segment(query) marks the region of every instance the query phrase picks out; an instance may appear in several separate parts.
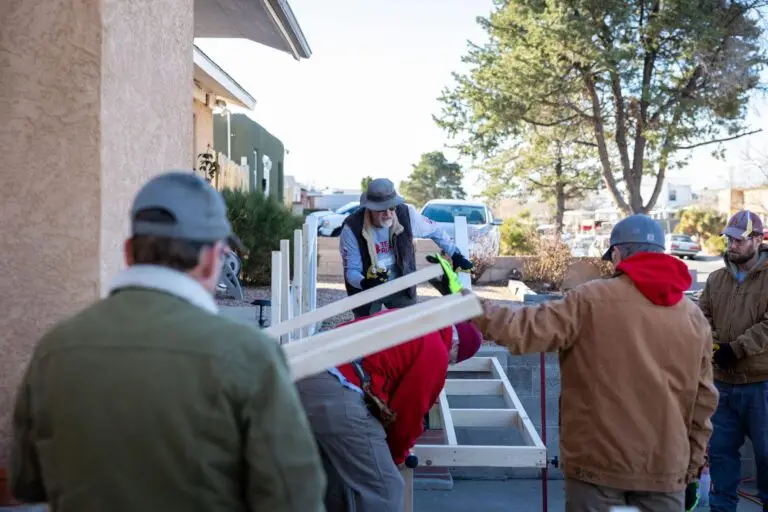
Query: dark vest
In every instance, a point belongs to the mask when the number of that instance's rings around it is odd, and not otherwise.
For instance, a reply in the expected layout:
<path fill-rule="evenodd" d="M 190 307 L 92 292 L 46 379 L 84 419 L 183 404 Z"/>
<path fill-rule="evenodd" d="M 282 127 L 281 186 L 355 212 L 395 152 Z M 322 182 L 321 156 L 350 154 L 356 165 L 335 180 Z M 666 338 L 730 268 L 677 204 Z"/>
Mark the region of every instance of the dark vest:
<path fill-rule="evenodd" d="M 404 229 L 402 233 L 394 236 L 393 248 L 396 259 L 396 265 L 401 276 L 415 272 L 416 268 L 416 262 L 412 228 L 408 208 L 404 203 L 396 207 L 395 212 L 398 220 Z M 344 224 L 350 228 L 357 240 L 363 265 L 364 276 L 372 264 L 371 258 L 367 249 L 367 242 L 362 235 L 366 211 L 363 207 L 345 219 Z M 345 278 L 345 287 L 349 296 L 353 295 L 362 291 L 349 283 Z M 416 286 L 398 292 L 412 298 L 416 297 Z"/>

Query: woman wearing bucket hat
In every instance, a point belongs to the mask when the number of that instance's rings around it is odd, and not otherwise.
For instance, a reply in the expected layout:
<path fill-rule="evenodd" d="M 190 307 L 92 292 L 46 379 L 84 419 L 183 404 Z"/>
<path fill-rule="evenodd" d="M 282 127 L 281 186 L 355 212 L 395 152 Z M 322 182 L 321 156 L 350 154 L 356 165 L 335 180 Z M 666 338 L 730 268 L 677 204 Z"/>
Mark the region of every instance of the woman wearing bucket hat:
<path fill-rule="evenodd" d="M 325 502 L 327 511 L 398 512 L 402 510 L 404 484 L 397 467 L 404 464 L 416 441 L 423 432 L 423 419 L 437 399 L 445 383 L 449 366 L 473 357 L 481 346 L 482 338 L 478 329 L 469 320 L 427 334 L 397 346 L 370 355 L 359 361 L 342 365 L 338 368 L 298 381 L 297 387 L 320 451 L 328 480 Z M 391 312 L 387 309 L 374 316 Z"/>
<path fill-rule="evenodd" d="M 344 268 L 344 281 L 349 296 L 369 288 L 416 271 L 414 238 L 428 238 L 434 241 L 446 255 L 450 257 L 455 268 L 467 271 L 472 270 L 472 263 L 459 251 L 446 233 L 420 214 L 397 193 L 391 180 L 382 178 L 372 180 L 361 196 L 361 207 L 345 220 L 340 237 L 340 250 Z M 404 307 L 416 303 L 416 288 L 412 287 L 380 301 L 353 310 L 356 318 L 379 311 L 384 306 L 388 308 Z"/>

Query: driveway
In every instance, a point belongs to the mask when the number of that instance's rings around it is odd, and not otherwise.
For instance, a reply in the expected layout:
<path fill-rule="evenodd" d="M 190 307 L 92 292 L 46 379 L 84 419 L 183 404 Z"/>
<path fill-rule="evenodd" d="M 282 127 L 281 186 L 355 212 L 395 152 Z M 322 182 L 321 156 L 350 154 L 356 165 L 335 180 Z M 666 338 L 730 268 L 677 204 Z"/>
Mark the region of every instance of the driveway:
<path fill-rule="evenodd" d="M 715 270 L 723 267 L 724 263 L 721 256 L 702 256 L 694 260 L 683 260 L 689 268 L 697 271 L 698 275 L 697 281 L 693 283 L 692 288 L 695 291 L 703 288 L 709 274 Z"/>

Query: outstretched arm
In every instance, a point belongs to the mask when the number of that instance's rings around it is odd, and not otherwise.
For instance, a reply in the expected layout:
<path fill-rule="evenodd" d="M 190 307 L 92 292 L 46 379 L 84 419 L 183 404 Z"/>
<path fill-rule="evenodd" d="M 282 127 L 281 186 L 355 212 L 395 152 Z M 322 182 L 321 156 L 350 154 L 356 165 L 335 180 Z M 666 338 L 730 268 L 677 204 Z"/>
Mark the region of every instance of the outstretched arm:
<path fill-rule="evenodd" d="M 578 337 L 580 312 L 582 307 L 577 288 L 573 290 L 562 299 L 541 304 L 537 306 L 525 306 L 517 308 L 501 307 L 493 307 L 484 302 L 484 314 L 472 320 L 486 338 L 506 347 L 513 354 L 548 352 L 569 348 Z"/>
<path fill-rule="evenodd" d="M 430 220 L 419 213 L 413 205 L 407 205 L 413 234 L 414 238 L 426 238 L 435 242 L 443 252 L 449 256 L 453 256 L 457 249 L 450 237 L 440 228 Z"/>
<path fill-rule="evenodd" d="M 345 279 L 355 288 L 362 289 L 361 281 L 364 279 L 362 259 L 358 242 L 354 234 L 348 226 L 344 225 L 340 235 L 340 253 L 343 265 Z"/>

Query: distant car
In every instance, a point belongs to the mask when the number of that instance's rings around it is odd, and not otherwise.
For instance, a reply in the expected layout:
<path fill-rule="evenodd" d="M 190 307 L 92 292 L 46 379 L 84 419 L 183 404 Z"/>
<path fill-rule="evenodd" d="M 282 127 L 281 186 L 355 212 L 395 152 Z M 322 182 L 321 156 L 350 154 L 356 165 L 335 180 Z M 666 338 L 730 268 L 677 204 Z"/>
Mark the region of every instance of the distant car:
<path fill-rule="evenodd" d="M 498 226 L 502 224 L 501 220 L 495 219 L 489 207 L 481 202 L 462 200 L 437 199 L 428 201 L 421 210 L 421 214 L 444 230 L 451 238 L 455 239 L 454 217 L 464 216 L 467 220 L 469 240 L 469 253 L 475 253 L 481 250 L 480 244 L 485 245 L 494 256 L 499 254 L 500 246 L 500 235 Z"/>
<path fill-rule="evenodd" d="M 701 250 L 701 245 L 694 241 L 690 236 L 682 234 L 668 234 L 665 238 L 665 253 L 682 258 L 688 257 L 690 259 L 695 259 L 698 254 Z"/>
<path fill-rule="evenodd" d="M 360 204 L 358 201 L 348 203 L 330 214 L 324 216 L 318 220 L 319 224 L 319 235 L 329 237 L 337 237 L 341 234 L 342 225 L 347 216 L 357 210 Z"/>
<path fill-rule="evenodd" d="M 571 255 L 574 257 L 590 257 L 590 249 L 595 242 L 596 237 L 593 235 L 579 235 L 573 239 L 570 245 L 571 249 Z"/>

